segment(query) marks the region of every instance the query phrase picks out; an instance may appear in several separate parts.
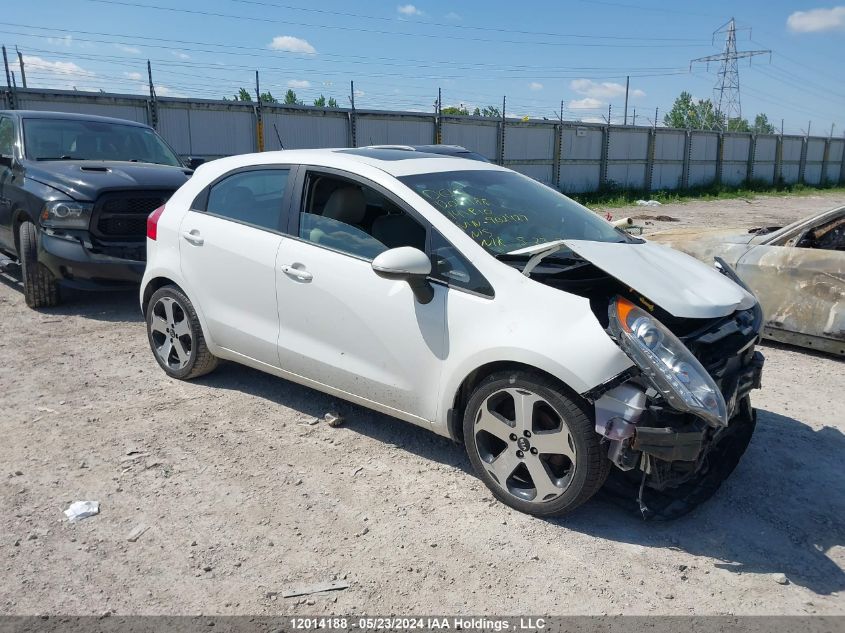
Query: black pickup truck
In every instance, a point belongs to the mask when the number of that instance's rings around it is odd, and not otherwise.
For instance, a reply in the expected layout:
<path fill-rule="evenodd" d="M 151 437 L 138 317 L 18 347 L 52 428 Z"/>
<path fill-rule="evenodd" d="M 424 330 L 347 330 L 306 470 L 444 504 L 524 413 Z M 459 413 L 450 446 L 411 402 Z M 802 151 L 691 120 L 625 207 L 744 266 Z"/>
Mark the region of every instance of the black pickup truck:
<path fill-rule="evenodd" d="M 139 281 L 145 268 L 146 217 L 165 202 L 193 173 L 151 127 L 130 121 L 78 114 L 32 111 L 0 111 L 0 252 L 20 260 L 26 304 L 34 308 L 53 306 L 59 302 L 59 286 L 68 286 L 86 290 L 111 289 L 133 285 Z"/>

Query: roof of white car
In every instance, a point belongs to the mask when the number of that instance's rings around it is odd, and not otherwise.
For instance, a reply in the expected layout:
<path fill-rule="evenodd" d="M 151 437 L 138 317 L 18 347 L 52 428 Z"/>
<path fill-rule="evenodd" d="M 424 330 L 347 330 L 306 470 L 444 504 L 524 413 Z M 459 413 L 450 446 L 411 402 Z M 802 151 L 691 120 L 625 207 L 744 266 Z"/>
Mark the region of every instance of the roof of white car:
<path fill-rule="evenodd" d="M 364 147 L 357 148 L 305 149 L 272 151 L 234 156 L 213 161 L 208 165 L 216 165 L 230 169 L 246 166 L 269 164 L 296 164 L 320 166 L 355 171 L 357 166 L 364 164 L 377 168 L 396 177 L 417 174 L 450 171 L 483 170 L 503 170 L 494 164 L 438 154 L 433 154 L 402 149 Z"/>

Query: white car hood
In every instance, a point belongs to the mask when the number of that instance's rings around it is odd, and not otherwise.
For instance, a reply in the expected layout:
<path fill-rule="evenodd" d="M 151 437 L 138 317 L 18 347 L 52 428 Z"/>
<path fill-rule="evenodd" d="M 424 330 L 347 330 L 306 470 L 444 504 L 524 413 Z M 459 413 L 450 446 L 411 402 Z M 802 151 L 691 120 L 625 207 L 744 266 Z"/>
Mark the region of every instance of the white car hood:
<path fill-rule="evenodd" d="M 637 244 L 601 242 L 580 240 L 566 240 L 565 245 L 577 254 L 636 291 L 674 316 L 681 318 L 715 318 L 727 315 L 738 309 L 750 308 L 757 300 L 750 293 L 716 270 L 685 254 L 662 245 L 646 242 Z"/>

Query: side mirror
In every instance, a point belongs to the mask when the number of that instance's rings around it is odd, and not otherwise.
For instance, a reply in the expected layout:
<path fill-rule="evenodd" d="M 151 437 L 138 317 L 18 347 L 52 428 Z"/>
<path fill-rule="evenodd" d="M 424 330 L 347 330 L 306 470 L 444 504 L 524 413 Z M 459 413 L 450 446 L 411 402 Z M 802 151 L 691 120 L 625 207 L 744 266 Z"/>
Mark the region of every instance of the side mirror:
<path fill-rule="evenodd" d="M 11 155 L 0 154 L 0 164 L 9 168 L 13 167 L 14 159 L 12 155 Z"/>
<path fill-rule="evenodd" d="M 372 261 L 372 269 L 379 276 L 386 279 L 407 281 L 420 304 L 427 304 L 433 299 L 434 290 L 426 278 L 431 272 L 431 263 L 427 255 L 414 247 L 406 246 L 390 249 L 380 254 Z"/>
<path fill-rule="evenodd" d="M 187 166 L 191 169 L 195 169 L 206 162 L 204 158 L 198 157 L 189 157 L 187 160 Z"/>

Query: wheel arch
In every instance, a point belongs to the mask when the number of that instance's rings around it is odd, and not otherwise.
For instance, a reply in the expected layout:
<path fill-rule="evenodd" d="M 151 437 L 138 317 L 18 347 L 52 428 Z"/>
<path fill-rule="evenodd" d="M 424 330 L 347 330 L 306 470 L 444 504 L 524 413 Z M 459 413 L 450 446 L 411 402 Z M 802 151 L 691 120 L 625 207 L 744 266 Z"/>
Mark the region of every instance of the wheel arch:
<path fill-rule="evenodd" d="M 559 377 L 543 369 L 531 364 L 512 360 L 500 360 L 486 363 L 472 370 L 461 382 L 452 399 L 451 407 L 447 417 L 447 427 L 449 436 L 458 443 L 463 443 L 463 418 L 466 406 L 473 392 L 478 385 L 489 376 L 504 371 L 518 371 L 534 373 L 554 381 L 568 396 L 580 400 L 584 400 L 580 394 Z"/>
<path fill-rule="evenodd" d="M 141 306 L 143 315 L 146 319 L 148 303 L 150 299 L 155 292 L 161 288 L 168 285 L 172 285 L 178 288 L 179 290 L 187 295 L 186 291 L 175 281 L 165 276 L 157 276 L 148 281 L 143 290 Z"/>

